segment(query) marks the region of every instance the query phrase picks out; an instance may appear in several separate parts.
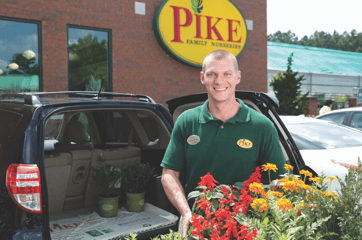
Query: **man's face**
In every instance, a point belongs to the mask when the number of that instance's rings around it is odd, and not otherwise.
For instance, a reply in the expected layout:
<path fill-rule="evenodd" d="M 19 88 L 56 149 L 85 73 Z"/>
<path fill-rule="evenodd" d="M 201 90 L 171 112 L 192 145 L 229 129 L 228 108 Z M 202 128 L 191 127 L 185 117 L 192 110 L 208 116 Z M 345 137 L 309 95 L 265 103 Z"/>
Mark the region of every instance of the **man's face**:
<path fill-rule="evenodd" d="M 235 87 L 240 81 L 241 76 L 241 72 L 236 70 L 232 60 L 229 56 L 221 60 L 211 59 L 206 63 L 205 72 L 200 74 L 201 78 L 201 83 L 206 87 L 210 101 L 212 101 L 215 103 L 227 102 L 231 100 L 235 100 Z"/>

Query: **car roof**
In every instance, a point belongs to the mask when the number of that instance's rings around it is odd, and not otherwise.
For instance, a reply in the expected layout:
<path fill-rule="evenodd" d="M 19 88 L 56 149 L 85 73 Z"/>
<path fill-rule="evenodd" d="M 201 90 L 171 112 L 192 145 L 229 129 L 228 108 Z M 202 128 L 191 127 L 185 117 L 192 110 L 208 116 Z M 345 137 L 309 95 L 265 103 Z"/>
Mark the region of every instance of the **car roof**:
<path fill-rule="evenodd" d="M 94 103 L 101 103 L 103 100 L 108 102 L 111 101 L 118 101 L 122 100 L 125 102 L 138 102 L 155 104 L 155 101 L 147 95 L 132 94 L 124 93 L 103 92 L 87 91 L 77 92 L 79 91 L 61 91 L 59 92 L 32 92 L 9 94 L 0 94 L 0 98 L 5 98 L 5 100 L 0 100 L 0 102 L 9 102 L 16 103 L 33 106 L 47 106 L 52 105 L 67 104 L 71 103 L 75 104 L 77 103 L 81 104 Z M 116 99 L 109 99 L 111 98 L 118 98 Z"/>
<path fill-rule="evenodd" d="M 283 115 L 278 116 L 280 117 L 284 124 L 290 124 L 311 123 L 315 122 L 319 123 L 323 122 L 324 123 L 330 123 L 329 121 L 321 120 L 313 118 L 307 117 L 305 115 L 293 116 Z"/>
<path fill-rule="evenodd" d="M 326 115 L 338 113 L 343 112 L 357 111 L 361 111 L 362 113 L 362 106 L 357 106 L 359 107 L 354 107 L 339 109 L 333 110 L 328 112 L 321 115 L 316 116 L 316 118 L 318 118 Z"/>

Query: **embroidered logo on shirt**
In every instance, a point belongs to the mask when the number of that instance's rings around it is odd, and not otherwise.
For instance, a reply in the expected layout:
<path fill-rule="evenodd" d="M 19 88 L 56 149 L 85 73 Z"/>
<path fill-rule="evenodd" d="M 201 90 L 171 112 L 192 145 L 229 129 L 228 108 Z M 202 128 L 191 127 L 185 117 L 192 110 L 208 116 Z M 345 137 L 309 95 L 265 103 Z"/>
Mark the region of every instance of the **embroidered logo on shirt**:
<path fill-rule="evenodd" d="M 195 145 L 200 142 L 200 137 L 196 135 L 192 135 L 187 138 L 187 143 L 190 145 Z"/>
<path fill-rule="evenodd" d="M 237 142 L 237 144 L 239 147 L 247 149 L 252 148 L 253 144 L 250 140 L 244 139 L 239 139 Z"/>

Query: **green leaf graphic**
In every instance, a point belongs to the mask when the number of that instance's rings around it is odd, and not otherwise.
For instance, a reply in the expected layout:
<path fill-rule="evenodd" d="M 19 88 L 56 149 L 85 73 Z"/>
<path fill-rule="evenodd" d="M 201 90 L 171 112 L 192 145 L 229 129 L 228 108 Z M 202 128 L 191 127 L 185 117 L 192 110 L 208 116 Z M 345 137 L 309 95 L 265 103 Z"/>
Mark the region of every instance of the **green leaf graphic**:
<path fill-rule="evenodd" d="M 193 8 L 194 13 L 198 13 L 198 0 L 191 0 L 192 6 L 192 10 Z"/>
<path fill-rule="evenodd" d="M 198 0 L 197 9 L 197 13 L 201 13 L 202 9 L 203 11 L 203 5 L 202 7 L 203 1 L 204 0 Z"/>

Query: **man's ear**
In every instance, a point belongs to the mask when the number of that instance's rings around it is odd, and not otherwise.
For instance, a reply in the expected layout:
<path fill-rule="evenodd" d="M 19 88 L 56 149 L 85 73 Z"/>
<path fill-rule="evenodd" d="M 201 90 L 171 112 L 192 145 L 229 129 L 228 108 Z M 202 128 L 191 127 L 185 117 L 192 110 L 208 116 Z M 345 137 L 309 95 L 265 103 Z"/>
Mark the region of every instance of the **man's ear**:
<path fill-rule="evenodd" d="M 241 72 L 240 69 L 237 73 L 237 83 L 235 84 L 239 84 L 241 79 Z"/>
<path fill-rule="evenodd" d="M 204 85 L 204 83 L 205 79 L 203 78 L 205 78 L 203 73 L 201 70 L 200 75 L 200 80 L 203 85 Z"/>

